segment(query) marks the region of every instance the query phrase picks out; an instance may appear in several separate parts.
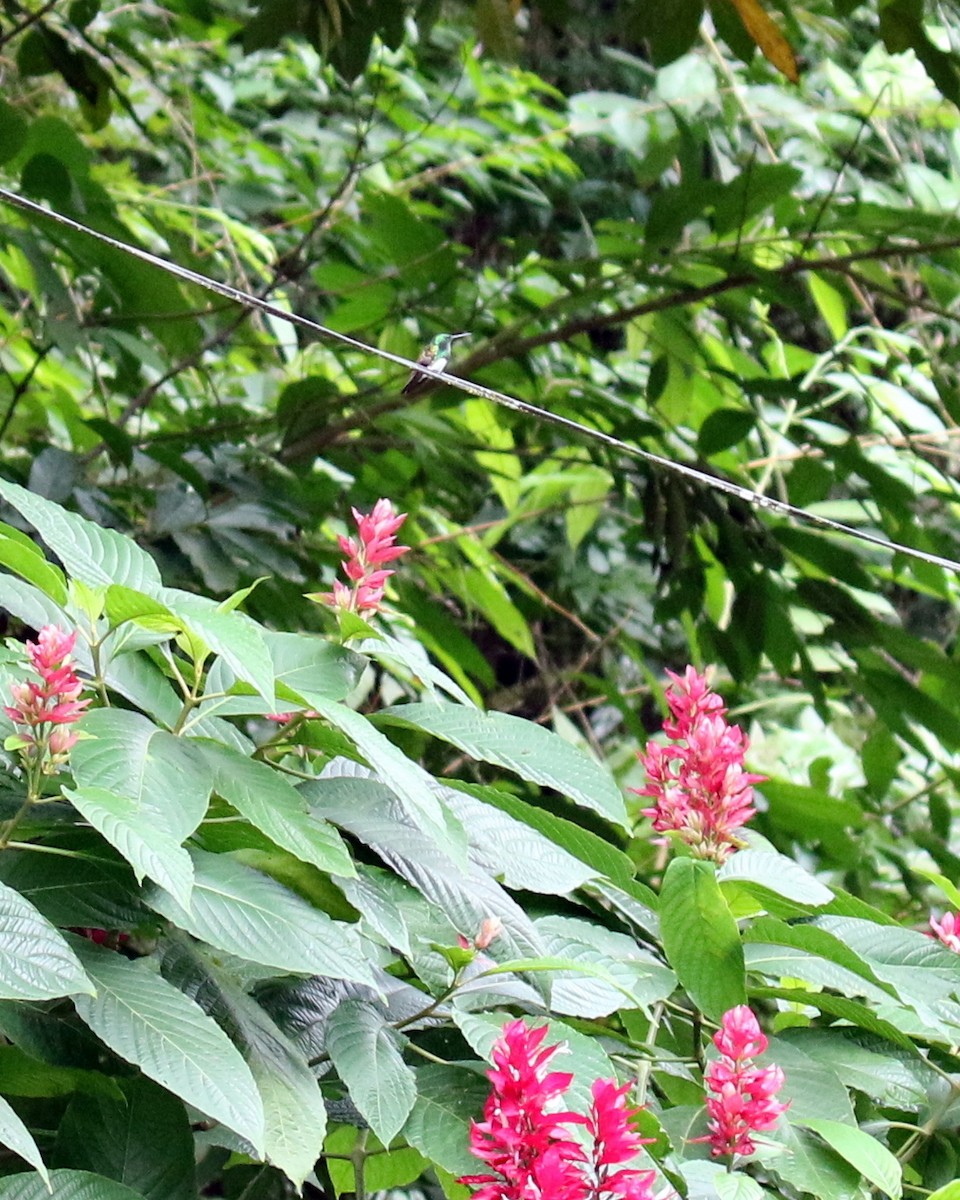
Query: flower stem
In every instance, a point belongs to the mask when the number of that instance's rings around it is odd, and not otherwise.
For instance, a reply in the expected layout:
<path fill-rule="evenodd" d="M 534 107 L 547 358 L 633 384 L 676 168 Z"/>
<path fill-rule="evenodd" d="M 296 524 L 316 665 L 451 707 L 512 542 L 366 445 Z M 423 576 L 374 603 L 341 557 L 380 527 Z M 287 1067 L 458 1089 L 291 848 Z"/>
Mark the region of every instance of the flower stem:
<path fill-rule="evenodd" d="M 6 849 L 19 823 L 35 802 L 36 796 L 31 788 L 17 812 L 0 827 L 0 851 Z"/>

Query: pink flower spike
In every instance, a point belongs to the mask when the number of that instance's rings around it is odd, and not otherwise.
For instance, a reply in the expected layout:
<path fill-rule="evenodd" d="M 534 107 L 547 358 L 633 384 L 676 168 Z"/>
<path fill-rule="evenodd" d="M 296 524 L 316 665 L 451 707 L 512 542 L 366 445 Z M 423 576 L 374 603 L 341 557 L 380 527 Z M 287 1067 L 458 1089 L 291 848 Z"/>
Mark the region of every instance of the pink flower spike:
<path fill-rule="evenodd" d="M 931 915 L 929 921 L 932 933 L 944 946 L 960 954 L 960 913 L 947 912 L 939 921 Z"/>
<path fill-rule="evenodd" d="M 722 1057 L 709 1063 L 704 1077 L 707 1088 L 715 1094 L 706 1099 L 710 1133 L 708 1137 L 714 1157 L 729 1154 L 749 1155 L 756 1151 L 752 1133 L 772 1130 L 788 1105 L 773 1099 L 784 1083 L 783 1071 L 776 1064 L 762 1069 L 753 1065 L 753 1057 L 767 1049 L 768 1041 L 761 1031 L 754 1015 L 747 1006 L 738 1006 L 725 1013 L 714 1042 Z"/>
<path fill-rule="evenodd" d="M 656 833 L 677 832 L 695 856 L 721 863 L 741 844 L 737 833 L 754 815 L 752 785 L 765 777 L 746 772 L 743 765 L 749 742 L 739 727 L 727 724 L 722 698 L 710 691 L 706 678 L 689 666 L 682 677 L 669 673 L 672 681 L 666 695 L 671 717 L 664 721 L 663 730 L 673 743 L 665 746 L 651 741 L 639 756 L 647 775 L 648 784 L 634 793 L 653 799 L 654 803 L 641 811 L 652 820 Z"/>
<path fill-rule="evenodd" d="M 25 731 L 19 734 L 24 744 L 21 748 L 21 755 L 28 766 L 41 768 L 45 773 L 53 773 L 64 760 L 78 739 L 78 734 L 64 728 L 79 721 L 91 700 L 80 698 L 83 684 L 75 672 L 71 657 L 76 640 L 76 632 L 68 634 L 56 626 L 48 625 L 40 629 L 36 642 L 27 642 L 26 649 L 33 669 L 42 682 L 31 680 L 13 683 L 10 688 L 11 705 L 4 705 L 5 714 L 17 725 L 25 727 Z"/>
<path fill-rule="evenodd" d="M 395 572 L 384 569 L 385 564 L 394 561 L 408 551 L 410 547 L 394 545 L 396 534 L 406 518 L 406 513 L 395 513 L 391 501 L 381 497 L 368 515 L 353 507 L 352 512 L 357 526 L 358 538 L 339 535 L 338 546 L 345 557 L 341 564 L 343 571 L 351 586 L 335 580 L 332 592 L 321 594 L 318 598 L 335 608 L 348 612 L 373 614 L 381 609 L 387 579 Z"/>
<path fill-rule="evenodd" d="M 557 1110 L 557 1105 L 572 1081 L 572 1075 L 548 1069 L 562 1047 L 543 1044 L 548 1028 L 528 1029 L 522 1020 L 507 1022 L 492 1050 L 493 1066 L 487 1073 L 493 1087 L 484 1109 L 484 1120 L 471 1124 L 471 1152 L 491 1169 L 488 1173 L 461 1177 L 460 1183 L 479 1185 L 473 1200 L 651 1200 L 656 1172 L 620 1167 L 635 1157 L 645 1141 L 629 1124 L 636 1111 L 625 1101 L 630 1085 L 618 1086 L 614 1080 L 597 1079 L 592 1086 L 592 1101 L 589 1116 Z M 589 1154 L 563 1127 L 573 1124 L 584 1124 L 591 1137 Z"/>

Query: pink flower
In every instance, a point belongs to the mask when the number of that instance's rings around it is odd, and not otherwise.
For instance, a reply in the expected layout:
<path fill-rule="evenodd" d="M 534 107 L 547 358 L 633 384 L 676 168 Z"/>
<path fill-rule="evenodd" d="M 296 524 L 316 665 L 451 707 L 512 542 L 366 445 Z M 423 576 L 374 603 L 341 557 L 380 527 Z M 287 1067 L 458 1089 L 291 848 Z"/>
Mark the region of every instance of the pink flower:
<path fill-rule="evenodd" d="M 768 1042 L 751 1010 L 744 1004 L 727 1011 L 722 1018 L 721 1028 L 713 1039 L 721 1057 L 710 1062 L 705 1073 L 705 1084 L 714 1094 L 706 1099 L 710 1132 L 709 1138 L 714 1156 L 729 1154 L 750 1155 L 756 1148 L 751 1133 L 771 1130 L 788 1106 L 773 1099 L 785 1081 L 782 1070 L 776 1064 L 762 1069 L 753 1066 L 752 1058 L 766 1050 Z"/>
<path fill-rule="evenodd" d="M 396 514 L 389 499 L 380 498 L 370 514 L 363 514 L 353 507 L 352 512 L 357 525 L 358 539 L 341 535 L 338 539 L 339 548 L 347 557 L 340 563 L 351 587 L 338 580 L 334 582 L 332 592 L 321 594 L 318 598 L 335 607 L 349 612 L 374 613 L 380 610 L 387 580 L 395 571 L 384 568 L 384 564 L 394 561 L 407 551 L 410 547 L 395 545 L 396 533 L 406 518 L 406 513 Z"/>
<path fill-rule="evenodd" d="M 529 1029 L 518 1019 L 507 1024 L 493 1049 L 494 1067 L 487 1073 L 493 1087 L 485 1106 L 483 1121 L 471 1124 L 471 1152 L 492 1169 L 490 1173 L 461 1177 L 461 1183 L 480 1185 L 474 1200 L 652 1200 L 653 1171 L 611 1170 L 634 1157 L 644 1142 L 628 1123 L 636 1110 L 628 1109 L 625 1098 L 629 1085 L 619 1087 L 612 1081 L 598 1079 L 592 1086 L 593 1100 L 589 1116 L 554 1109 L 572 1081 L 572 1075 L 547 1069 L 560 1046 L 541 1047 L 547 1028 Z M 584 1124 L 593 1138 L 589 1154 L 570 1137 L 565 1125 Z"/>
<path fill-rule="evenodd" d="M 629 1083 L 618 1087 L 613 1080 L 597 1079 L 591 1087 L 592 1103 L 586 1124 L 593 1138 L 592 1161 L 595 1196 L 610 1195 L 622 1197 L 626 1200 L 652 1200 L 655 1172 L 625 1169 L 611 1172 L 610 1167 L 630 1161 L 640 1152 L 642 1146 L 653 1139 L 643 1139 L 630 1125 L 630 1120 L 640 1109 L 627 1107 L 626 1094 L 630 1087 Z"/>
<path fill-rule="evenodd" d="M 36 643 L 28 642 L 26 647 L 33 669 L 40 677 L 41 683 L 30 680 L 12 684 L 10 690 L 13 704 L 4 706 L 4 710 L 14 723 L 25 728 L 20 735 L 25 759 L 34 761 L 46 757 L 48 766 L 53 767 L 64 759 L 77 740 L 78 734 L 63 728 L 78 721 L 91 700 L 79 698 L 83 686 L 75 672 L 71 657 L 76 638 L 76 632 L 69 635 L 54 625 L 46 625 L 40 631 Z"/>
<path fill-rule="evenodd" d="M 745 772 L 743 763 L 750 742 L 739 727 L 727 723 L 722 699 L 709 689 L 706 679 L 688 665 L 683 677 L 667 672 L 673 682 L 666 695 L 671 715 L 664 723 L 664 731 L 675 744 L 666 746 L 651 741 L 639 756 L 649 781 L 643 789 L 633 789 L 638 795 L 650 797 L 656 802 L 642 812 L 652 818 L 656 832 L 678 832 L 695 856 L 721 862 L 741 843 L 736 833 L 754 814 L 752 785 L 765 777 Z"/>
<path fill-rule="evenodd" d="M 933 932 L 931 936 L 935 936 L 943 945 L 956 952 L 960 953 L 960 913 L 946 912 L 939 922 L 931 915 L 929 923 Z"/>

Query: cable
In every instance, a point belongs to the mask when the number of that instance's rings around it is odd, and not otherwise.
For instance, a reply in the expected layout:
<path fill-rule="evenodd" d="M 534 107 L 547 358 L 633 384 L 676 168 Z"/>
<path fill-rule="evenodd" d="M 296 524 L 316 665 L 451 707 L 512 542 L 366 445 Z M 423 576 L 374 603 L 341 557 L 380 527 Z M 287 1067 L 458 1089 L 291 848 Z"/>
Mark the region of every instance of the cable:
<path fill-rule="evenodd" d="M 960 562 L 912 547 L 860 530 L 745 487 L 622 441 L 611 435 L 487 387 L 445 372 L 436 372 L 436 379 L 467 393 L 600 443 L 628 457 L 640 460 L 705 486 L 735 497 L 755 508 L 825 529 L 960 574 Z M 243 305 L 411 370 L 419 369 L 415 362 L 363 342 L 238 289 L 161 258 L 141 248 L 126 244 L 1 187 L 0 200 L 21 210 L 50 220 L 129 254 L 178 278 Z"/>

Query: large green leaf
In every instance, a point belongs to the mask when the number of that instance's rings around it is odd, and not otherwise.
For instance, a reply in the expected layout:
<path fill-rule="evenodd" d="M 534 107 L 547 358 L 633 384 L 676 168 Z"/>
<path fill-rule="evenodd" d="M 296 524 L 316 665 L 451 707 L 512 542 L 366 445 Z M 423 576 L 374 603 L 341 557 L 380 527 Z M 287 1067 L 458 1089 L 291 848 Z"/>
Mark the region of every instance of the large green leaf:
<path fill-rule="evenodd" d="M 187 1113 L 183 1103 L 163 1088 L 142 1076 L 119 1081 L 120 1095 L 76 1096 L 70 1103 L 58 1129 L 55 1153 L 57 1160 L 126 1184 L 147 1200 L 189 1200 L 196 1197 L 194 1145 Z"/>
<path fill-rule="evenodd" d="M 281 1169 L 299 1189 L 320 1155 L 328 1118 L 317 1080 L 308 1064 L 305 1053 L 283 1032 L 261 1005 L 249 996 L 216 962 L 216 953 L 208 954 L 185 938 L 175 941 L 164 956 L 163 974 L 195 999 L 213 1017 L 245 1055 L 263 1104 L 265 1119 L 264 1149 L 268 1161 Z M 304 1006 L 300 1006 L 297 1015 L 304 1017 Z"/>
<path fill-rule="evenodd" d="M 274 703 L 275 691 L 275 679 L 273 663 L 259 626 L 244 614 L 226 609 L 202 598 L 167 588 L 160 590 L 160 597 L 170 610 L 214 652 L 222 657 L 238 679 L 247 682 L 269 703 Z"/>
<path fill-rule="evenodd" d="M 474 937 L 485 919 L 499 916 L 504 928 L 488 949 L 488 953 L 497 960 L 541 957 L 544 949 L 526 913 L 488 874 L 472 864 L 463 868 L 426 840 L 393 793 L 381 783 L 370 778 L 331 775 L 304 785 L 301 791 L 320 812 L 372 848 L 388 866 L 437 906 L 464 936 Z M 346 771 L 350 766 L 338 763 L 333 766 Z"/>
<path fill-rule="evenodd" d="M 65 605 L 67 598 L 67 589 L 62 573 L 46 561 L 37 545 L 9 527 L 2 527 L 0 534 L 0 563 L 39 589 L 58 605 Z"/>
<path fill-rule="evenodd" d="M 23 1000 L 50 999 L 82 993 L 94 994 L 95 987 L 74 952 L 57 930 L 18 892 L 3 884 L 0 888 L 0 999 Z"/>
<path fill-rule="evenodd" d="M 628 855 L 611 844 L 609 840 L 547 810 L 525 802 L 504 789 L 458 781 L 451 781 L 450 788 L 463 792 L 509 815 L 515 820 L 531 827 L 590 867 L 594 876 L 606 876 L 621 886 L 628 884 L 633 880 L 634 866 Z M 655 899 L 654 893 L 650 892 L 651 899 Z"/>
<path fill-rule="evenodd" d="M 130 864 L 139 883 L 147 876 L 170 892 L 182 905 L 189 906 L 193 879 L 193 867 L 187 852 L 162 824 L 157 824 L 149 807 L 129 797 L 98 787 L 83 787 L 74 789 L 65 788 L 64 793 L 80 814 L 114 846 Z"/>
<path fill-rule="evenodd" d="M 416 825 L 448 855 L 461 862 L 465 861 L 465 841 L 463 834 L 450 814 L 446 812 L 435 794 L 434 781 L 420 766 L 409 759 L 396 747 L 365 717 L 344 705 L 335 703 L 312 692 L 300 693 L 306 703 L 350 739 L 374 770 L 378 773 L 400 800 Z"/>
<path fill-rule="evenodd" d="M 205 814 L 212 785 L 212 773 L 199 749 L 188 740 L 158 729 L 148 718 L 119 708 L 92 710 L 84 716 L 84 730 L 91 736 L 79 742 L 72 752 L 71 761 L 76 781 L 81 788 L 103 789 L 133 801 L 144 814 L 145 819 L 156 824 L 178 843 L 194 832 Z"/>
<path fill-rule="evenodd" d="M 775 852 L 749 848 L 740 851 L 730 857 L 718 872 L 717 878 L 722 885 L 728 881 L 737 881 L 764 889 L 802 905 L 816 907 L 830 903 L 833 898 L 833 892 L 791 859 Z"/>
<path fill-rule="evenodd" d="M 309 810 L 303 798 L 285 776 L 266 764 L 250 759 L 223 745 L 209 742 L 202 744 L 202 750 L 213 771 L 215 791 L 232 805 L 258 829 L 279 846 L 289 851 L 302 861 L 341 877 L 350 877 L 357 874 L 348 850 L 336 829 L 316 812 Z"/>
<path fill-rule="evenodd" d="M 228 857 L 193 849 L 191 853 L 195 870 L 195 882 L 189 912 L 179 905 L 169 894 L 154 887 L 147 893 L 147 902 L 174 924 L 215 947 L 240 957 L 285 971 L 301 972 L 373 984 L 370 968 L 362 954 L 353 929 L 335 921 L 274 880 Z"/>
<path fill-rule="evenodd" d="M 110 529 L 103 528 L 18 485 L 0 479 L 0 496 L 34 526 L 46 544 L 63 563 L 70 574 L 91 587 L 119 584 L 148 593 L 159 587 L 161 582 L 159 571 L 153 559 L 130 538 Z"/>
<path fill-rule="evenodd" d="M 628 826 L 622 794 L 609 772 L 582 751 L 546 728 L 510 715 L 496 712 L 484 713 L 472 708 L 443 704 L 419 703 L 400 705 L 384 710 L 376 719 L 427 731 L 451 743 L 480 761 L 485 761 L 515 772 L 522 778 L 555 790 L 622 827 Z"/>
<path fill-rule="evenodd" d="M 46 1182 L 35 1173 L 12 1175 L 0 1181 L 0 1200 L 50 1200 L 51 1195 L 58 1200 L 143 1200 L 142 1194 L 123 1184 L 111 1179 L 82 1170 L 61 1169 L 49 1172 L 49 1190 Z"/>
<path fill-rule="evenodd" d="M 819 1135 L 842 1157 L 865 1177 L 874 1187 L 894 1200 L 898 1200 L 902 1193 L 902 1167 L 891 1152 L 879 1142 L 861 1129 L 818 1117 L 809 1117 L 799 1122 Z"/>
<path fill-rule="evenodd" d="M 727 906 L 717 880 L 713 864 L 690 858 L 674 858 L 666 870 L 660 892 L 660 926 L 667 959 L 694 1002 L 710 1019 L 719 1022 L 726 1010 L 746 1002 L 744 955 L 736 922 Z"/>
<path fill-rule="evenodd" d="M 587 970 L 598 967 L 618 983 L 616 988 L 597 977 L 570 971 L 551 976 L 551 1009 L 556 1013 L 582 1017 L 602 1017 L 628 1005 L 641 1008 L 667 998 L 676 988 L 676 975 L 650 952 L 640 948 L 633 938 L 603 928 L 592 922 L 553 914 L 539 919 L 535 924 L 548 956 L 581 964 Z"/>
<path fill-rule="evenodd" d="M 498 808 L 459 790 L 444 788 L 443 799 L 464 826 L 471 846 L 471 857 L 492 875 L 500 876 L 507 887 L 555 895 L 566 895 L 594 877 L 596 872 L 557 843 L 535 829 Z"/>
<path fill-rule="evenodd" d="M 403 1130 L 406 1139 L 429 1159 L 455 1175 L 483 1171 L 468 1150 L 470 1122 L 480 1117 L 490 1087 L 482 1075 L 459 1067 L 428 1064 L 417 1071 L 417 1099 Z"/>
<path fill-rule="evenodd" d="M 0 857 L 0 878 L 31 902 L 52 923 L 59 926 L 81 925 L 112 929 L 131 929 L 150 915 L 141 902 L 133 873 L 126 861 L 106 847 L 99 836 L 89 831 L 73 831 L 46 843 L 53 850 L 63 848 L 68 854 L 45 854 L 8 848 Z"/>
<path fill-rule="evenodd" d="M 145 961 L 132 962 L 119 955 L 74 938 L 82 962 L 98 990 L 95 998 L 77 997 L 74 1002 L 79 1016 L 116 1054 L 139 1067 L 144 1074 L 238 1134 L 262 1153 L 264 1136 L 264 1112 L 254 1081 L 242 1056 L 211 1018 L 193 1001 L 161 978 Z"/>
<path fill-rule="evenodd" d="M 814 1196 L 821 1200 L 865 1200 L 865 1192 L 861 1185 L 859 1172 L 813 1134 L 800 1127 L 788 1126 L 785 1131 L 785 1153 L 777 1146 L 775 1157 L 771 1156 L 769 1164 L 778 1176 L 801 1192 Z"/>
<path fill-rule="evenodd" d="M 417 1095 L 414 1071 L 403 1061 L 402 1050 L 406 1040 L 387 1022 L 384 1015 L 372 1005 L 362 1001 L 346 1000 L 332 1013 L 327 1028 L 327 1049 L 341 1079 L 348 1089 L 352 1100 L 382 1143 L 388 1146 L 409 1116 Z"/>
<path fill-rule="evenodd" d="M 49 1180 L 47 1170 L 32 1134 L 16 1112 L 6 1100 L 0 1097 L 0 1143 L 16 1153 L 36 1170 L 46 1184 Z"/>
<path fill-rule="evenodd" d="M 13 576 L 0 573 L 0 604 L 30 628 L 38 629 L 47 623 L 67 627 L 70 623 L 61 608 L 43 592 L 33 585 Z"/>

